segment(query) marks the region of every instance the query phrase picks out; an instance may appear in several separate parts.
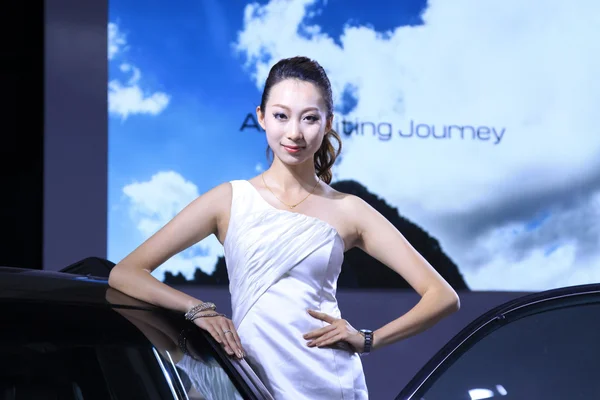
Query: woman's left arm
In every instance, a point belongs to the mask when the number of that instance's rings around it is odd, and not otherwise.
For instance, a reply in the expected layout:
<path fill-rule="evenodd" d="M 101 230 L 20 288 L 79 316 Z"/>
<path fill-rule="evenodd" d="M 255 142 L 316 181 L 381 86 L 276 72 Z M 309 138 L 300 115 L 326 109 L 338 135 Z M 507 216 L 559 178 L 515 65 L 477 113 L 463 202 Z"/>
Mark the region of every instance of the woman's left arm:
<path fill-rule="evenodd" d="M 429 328 L 445 317 L 457 311 L 460 307 L 459 297 L 453 289 L 429 263 L 424 259 L 392 224 L 366 202 L 355 196 L 348 196 L 346 200 L 354 223 L 357 235 L 355 246 L 361 249 L 402 276 L 407 282 L 422 298 L 410 311 L 373 332 L 373 350 L 417 334 Z"/>
<path fill-rule="evenodd" d="M 348 196 L 344 201 L 343 210 L 352 226 L 354 240 L 350 247 L 358 247 L 402 276 L 415 290 L 421 297 L 420 301 L 408 312 L 373 332 L 372 351 L 382 347 L 417 334 L 435 325 L 438 321 L 459 309 L 460 305 L 458 295 L 430 264 L 422 257 L 393 225 L 371 206 L 356 196 Z M 346 321 L 315 310 L 308 310 L 310 315 L 329 324 L 304 335 L 309 347 L 328 347 L 344 340 L 357 351 L 362 352 L 364 348 L 364 337 Z"/>

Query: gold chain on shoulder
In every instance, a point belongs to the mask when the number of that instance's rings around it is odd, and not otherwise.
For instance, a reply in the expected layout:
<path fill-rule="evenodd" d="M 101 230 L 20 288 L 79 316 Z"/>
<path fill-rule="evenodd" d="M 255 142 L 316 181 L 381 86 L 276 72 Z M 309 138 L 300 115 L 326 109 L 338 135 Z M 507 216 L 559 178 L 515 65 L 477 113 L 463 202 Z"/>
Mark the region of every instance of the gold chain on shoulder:
<path fill-rule="evenodd" d="M 284 202 L 275 194 L 267 184 L 264 177 L 264 171 L 261 175 L 263 182 L 265 186 L 273 195 L 277 200 L 286 206 L 291 209 L 293 209 L 306 200 L 309 196 L 313 194 L 320 181 L 320 176 L 318 179 L 315 185 L 309 193 L 300 202 L 291 205 Z"/>

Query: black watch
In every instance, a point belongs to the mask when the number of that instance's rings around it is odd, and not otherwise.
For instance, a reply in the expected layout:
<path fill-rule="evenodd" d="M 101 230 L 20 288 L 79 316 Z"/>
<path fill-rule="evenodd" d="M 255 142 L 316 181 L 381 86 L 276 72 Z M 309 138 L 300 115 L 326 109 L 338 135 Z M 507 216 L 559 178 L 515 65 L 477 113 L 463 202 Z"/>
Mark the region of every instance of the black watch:
<path fill-rule="evenodd" d="M 372 347 L 373 339 L 373 331 L 366 329 L 360 329 L 359 332 L 363 335 L 365 339 L 363 352 L 361 354 L 365 355 L 370 353 Z"/>

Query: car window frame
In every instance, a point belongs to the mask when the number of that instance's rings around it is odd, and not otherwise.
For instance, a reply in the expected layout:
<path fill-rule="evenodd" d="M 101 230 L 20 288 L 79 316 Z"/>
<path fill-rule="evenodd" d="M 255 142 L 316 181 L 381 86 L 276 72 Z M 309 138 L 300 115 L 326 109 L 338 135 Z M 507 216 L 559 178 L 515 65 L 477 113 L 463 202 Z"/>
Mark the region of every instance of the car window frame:
<path fill-rule="evenodd" d="M 256 374 L 245 359 L 240 360 L 230 357 L 220 344 L 207 332 L 188 321 L 181 315 L 170 310 L 147 304 L 133 305 L 90 302 L 92 301 L 78 301 L 62 299 L 50 302 L 54 306 L 73 306 L 94 309 L 110 310 L 117 314 L 116 309 L 121 308 L 134 310 L 140 312 L 156 313 L 166 318 L 176 326 L 194 331 L 194 340 L 200 340 L 208 342 L 208 346 L 211 356 L 216 360 L 227 375 L 242 398 L 252 400 L 272 400 L 273 398 L 264 384 Z M 173 382 L 167 382 L 171 392 L 175 391 L 178 399 L 187 399 L 187 394 L 183 394 L 178 386 L 183 383 L 178 375 L 172 360 L 162 358 L 155 346 L 148 342 L 148 346 L 155 354 L 158 367 L 162 369 L 163 374 L 167 374 Z M 13 304 L 28 304 L 33 307 L 41 303 L 41 299 L 19 298 L 6 298 L 0 298 L 0 302 L 4 307 Z M 131 325 L 131 329 L 138 331 L 140 335 L 145 336 L 136 326 Z M 165 369 L 165 362 L 170 366 Z"/>
<path fill-rule="evenodd" d="M 187 340 L 191 340 L 193 342 L 197 340 L 203 340 L 207 342 L 211 350 L 211 354 L 228 376 L 241 396 L 245 399 L 252 400 L 273 400 L 273 398 L 264 384 L 256 374 L 245 359 L 239 360 L 228 355 L 222 345 L 217 342 L 210 334 L 197 326 L 192 322 L 185 320 L 184 316 L 173 311 L 151 305 L 147 306 L 135 306 L 116 304 L 109 304 L 110 309 L 123 308 L 132 309 L 137 311 L 144 312 L 156 313 L 161 317 L 166 318 L 177 326 L 181 327 L 190 335 Z M 171 379 L 176 379 L 181 383 L 181 378 L 177 375 Z M 168 363 L 172 363 L 171 359 Z M 154 349 L 156 348 L 150 344 Z"/>
<path fill-rule="evenodd" d="M 186 329 L 194 329 L 198 330 L 198 334 L 204 338 L 209 344 L 216 357 L 215 358 L 228 375 L 238 391 L 246 399 L 244 395 L 248 393 L 252 396 L 248 399 L 255 400 L 272 400 L 273 398 L 264 384 L 252 369 L 245 359 L 238 359 L 228 355 L 221 344 L 220 344 L 207 332 L 198 327 L 193 323 L 186 321 L 187 326 Z"/>
<path fill-rule="evenodd" d="M 415 400 L 432 386 L 443 373 L 447 370 L 461 357 L 478 343 L 495 331 L 511 323 L 524 318 L 552 310 L 584 304 L 600 303 L 600 284 L 585 284 L 560 288 L 529 294 L 507 302 L 494 308 L 478 317 L 457 334 L 425 364 L 401 391 L 395 400 Z"/>

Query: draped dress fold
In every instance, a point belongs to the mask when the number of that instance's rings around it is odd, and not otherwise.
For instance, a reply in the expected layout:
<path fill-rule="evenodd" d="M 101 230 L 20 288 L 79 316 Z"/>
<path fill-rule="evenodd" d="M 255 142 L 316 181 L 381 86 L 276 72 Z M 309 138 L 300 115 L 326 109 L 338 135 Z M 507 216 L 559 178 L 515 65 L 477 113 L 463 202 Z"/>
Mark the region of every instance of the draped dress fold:
<path fill-rule="evenodd" d="M 341 319 L 336 297 L 337 282 L 344 256 L 344 241 L 335 228 L 323 220 L 295 212 L 278 209 L 267 202 L 248 180 L 231 181 L 232 199 L 229 225 L 224 244 L 224 252 L 230 284 L 233 314 L 232 319 L 240 337 L 249 363 L 275 399 L 315 400 L 324 399 L 363 400 L 369 398 L 360 356 L 346 348 L 309 348 L 303 335 L 328 324 L 309 315 L 306 309 L 314 309 Z"/>

